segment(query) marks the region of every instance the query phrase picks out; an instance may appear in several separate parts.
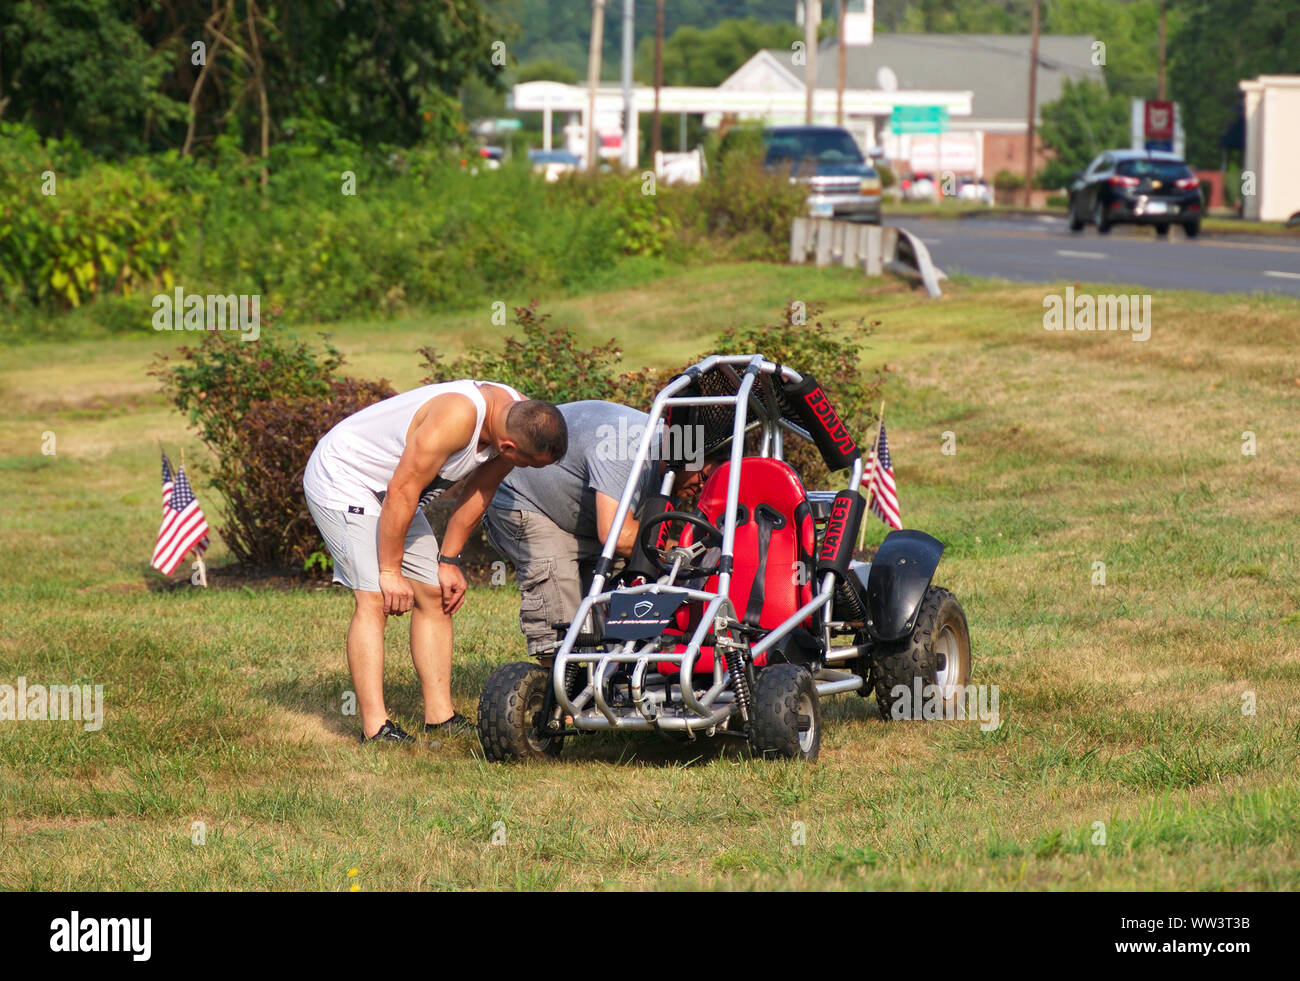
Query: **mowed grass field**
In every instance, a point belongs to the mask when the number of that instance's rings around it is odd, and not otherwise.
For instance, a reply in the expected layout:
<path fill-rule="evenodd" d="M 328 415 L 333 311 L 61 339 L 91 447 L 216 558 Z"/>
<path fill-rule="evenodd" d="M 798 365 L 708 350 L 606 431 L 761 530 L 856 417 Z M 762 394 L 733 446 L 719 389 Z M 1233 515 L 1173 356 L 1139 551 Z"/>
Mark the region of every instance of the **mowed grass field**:
<path fill-rule="evenodd" d="M 1032 889 L 1292 889 L 1300 885 L 1300 462 L 1300 303 L 1279 299 L 1155 293 L 1151 339 L 1043 330 L 1043 288 L 957 280 L 943 300 L 836 271 L 745 265 L 702 268 L 639 287 L 543 303 L 591 341 L 619 337 L 629 366 L 681 363 L 722 326 L 772 319 L 785 298 L 828 301 L 831 315 L 880 320 L 867 362 L 889 365 L 886 415 L 905 522 L 948 543 L 937 579 L 960 597 L 972 628 L 976 683 L 999 686 L 1001 727 L 984 733 L 975 722 L 881 723 L 872 701 L 852 694 L 826 700 L 821 760 L 813 765 L 762 762 L 730 750 L 609 736 L 577 741 L 552 765 L 488 766 L 471 738 L 433 750 L 359 748 L 357 719 L 340 713 L 348 679 L 342 645 L 351 599 L 340 590 L 156 589 L 147 565 L 158 521 L 158 439 L 194 467 L 202 450 L 144 372 L 151 358 L 181 341 L 169 334 L 11 347 L 0 352 L 0 684 L 103 684 L 106 718 L 97 733 L 71 722 L 0 722 L 0 886 L 16 889 Z M 400 388 L 419 381 L 416 347 L 431 343 L 453 351 L 491 338 L 488 311 L 332 328 L 359 375 L 386 375 Z M 458 617 L 453 687 L 459 709 L 471 714 L 490 670 L 522 655 L 510 586 L 474 589 Z M 419 700 L 402 619 L 389 627 L 389 706 L 402 721 L 418 722 Z M 219 508 L 199 476 L 197 490 L 211 517 Z M 44 433 L 54 433 L 56 454 L 42 454 Z"/>

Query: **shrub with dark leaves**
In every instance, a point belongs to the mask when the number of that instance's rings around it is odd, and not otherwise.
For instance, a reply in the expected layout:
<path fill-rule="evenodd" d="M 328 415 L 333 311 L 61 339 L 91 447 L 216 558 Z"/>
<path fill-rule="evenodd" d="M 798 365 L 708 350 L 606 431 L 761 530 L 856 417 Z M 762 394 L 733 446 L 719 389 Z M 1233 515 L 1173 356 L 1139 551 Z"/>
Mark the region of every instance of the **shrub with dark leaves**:
<path fill-rule="evenodd" d="M 376 382 L 343 379 L 332 381 L 326 398 L 314 395 L 260 400 L 250 406 L 244 421 L 241 479 L 228 493 L 229 510 L 239 519 L 222 532 L 233 552 L 258 564 L 292 565 L 307 570 L 316 564 L 308 561 L 324 548 L 302 493 L 303 472 L 318 439 L 344 418 L 376 402 L 397 394 L 385 379 Z"/>
<path fill-rule="evenodd" d="M 321 542 L 306 509 L 301 490 L 302 473 L 316 441 L 346 415 L 395 393 L 386 381 L 362 382 L 337 377 L 344 358 L 328 341 L 321 353 L 299 340 L 280 340 L 265 328 L 258 343 L 247 343 L 225 333 L 206 333 L 198 345 L 180 349 L 174 357 L 162 357 L 153 369 L 169 399 L 186 414 L 213 455 L 213 463 L 203 468 L 209 485 L 218 492 L 224 524 L 217 530 L 239 562 L 264 567 L 301 566 Z"/>

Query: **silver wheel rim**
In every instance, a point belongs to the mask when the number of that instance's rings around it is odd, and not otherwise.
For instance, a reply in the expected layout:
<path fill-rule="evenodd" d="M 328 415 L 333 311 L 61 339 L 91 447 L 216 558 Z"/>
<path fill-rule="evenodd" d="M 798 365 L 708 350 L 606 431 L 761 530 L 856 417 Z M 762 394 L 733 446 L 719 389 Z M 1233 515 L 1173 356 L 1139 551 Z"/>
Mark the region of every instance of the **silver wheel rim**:
<path fill-rule="evenodd" d="M 525 710 L 525 737 L 530 748 L 537 752 L 544 752 L 550 746 L 551 737 L 539 738 L 537 730 L 532 726 L 532 721 L 541 710 L 544 700 L 543 692 L 538 691 L 529 698 Z"/>
<path fill-rule="evenodd" d="M 934 646 L 936 657 L 936 684 L 939 688 L 945 701 L 951 698 L 955 689 L 961 682 L 961 646 L 955 630 L 948 624 L 944 624 L 936 638 Z"/>
<path fill-rule="evenodd" d="M 806 716 L 809 720 L 809 729 L 798 734 L 798 740 L 801 752 L 806 755 L 811 752 L 816 734 L 816 728 L 817 724 L 812 697 L 806 693 L 800 696 L 797 712 L 798 716 Z"/>

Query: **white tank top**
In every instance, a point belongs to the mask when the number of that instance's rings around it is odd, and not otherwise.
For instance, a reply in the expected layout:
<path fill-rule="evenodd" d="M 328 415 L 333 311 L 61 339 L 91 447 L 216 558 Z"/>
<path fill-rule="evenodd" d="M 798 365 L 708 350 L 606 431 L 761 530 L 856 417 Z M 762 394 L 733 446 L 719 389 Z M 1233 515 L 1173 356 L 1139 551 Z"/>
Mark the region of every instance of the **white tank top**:
<path fill-rule="evenodd" d="M 508 392 L 516 402 L 524 397 L 510 386 L 465 379 L 420 387 L 373 404 L 342 420 L 320 439 L 310 458 L 304 473 L 304 491 L 317 505 L 356 514 L 376 514 L 405 447 L 409 429 L 416 411 L 431 399 L 443 394 L 458 393 L 467 396 L 475 405 L 477 417 L 473 434 L 465 447 L 447 459 L 434 481 L 422 491 L 421 504 L 435 497 L 497 455 L 495 449 L 478 450 L 487 405 L 479 386 L 490 383 Z"/>

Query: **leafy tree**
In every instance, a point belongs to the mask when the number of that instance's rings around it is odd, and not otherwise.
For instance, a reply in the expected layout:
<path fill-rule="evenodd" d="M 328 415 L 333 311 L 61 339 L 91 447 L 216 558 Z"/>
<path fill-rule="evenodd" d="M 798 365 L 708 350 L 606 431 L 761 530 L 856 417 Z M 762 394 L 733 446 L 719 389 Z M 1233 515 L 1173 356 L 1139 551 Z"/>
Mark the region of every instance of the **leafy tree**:
<path fill-rule="evenodd" d="M 1155 98 L 1157 94 L 1158 58 L 1158 24 L 1160 6 L 1166 6 L 1167 52 L 1173 51 L 1172 39 L 1183 23 L 1182 7 L 1160 0 L 1050 0 L 1044 6 L 1044 31 L 1060 34 L 1090 34 L 1105 45 L 1105 75 L 1111 92 L 1138 98 Z"/>
<path fill-rule="evenodd" d="M 1128 145 L 1129 101 L 1127 97 L 1109 91 L 1104 84 L 1087 80 L 1077 81 L 1066 79 L 1063 84 L 1061 98 L 1040 107 L 1042 120 L 1039 132 L 1044 144 L 1056 154 L 1035 178 L 1041 186 L 1060 187 L 1069 184 L 1073 172 L 1084 169 L 1095 156 L 1106 149 Z"/>
<path fill-rule="evenodd" d="M 754 19 L 728 19 L 706 29 L 689 26 L 681 27 L 665 41 L 663 52 L 663 76 L 665 85 L 700 86 L 717 86 L 761 49 L 776 48 L 788 50 L 793 42 L 802 38 L 802 32 L 793 23 L 781 24 L 762 23 Z M 637 55 L 636 75 L 639 80 L 648 84 L 653 82 L 653 36 L 642 38 Z"/>
<path fill-rule="evenodd" d="M 149 131 L 183 120 L 184 105 L 167 96 L 160 88 L 177 54 L 173 45 L 153 48 L 123 13 L 121 4 L 106 0 L 25 0 L 0 6 L 0 118 L 31 124 L 43 137 L 76 139 L 96 154 L 132 153 L 145 149 Z"/>
<path fill-rule="evenodd" d="M 513 82 L 518 83 L 540 80 L 554 81 L 569 84 L 579 83 L 582 79 L 578 72 L 562 61 L 550 58 L 539 58 L 519 65 L 513 72 Z"/>
<path fill-rule="evenodd" d="M 889 14 L 895 30 L 913 33 L 927 32 L 944 33 L 1028 33 L 1030 3 L 1025 0 L 913 0 L 905 4 L 893 4 Z"/>
<path fill-rule="evenodd" d="M 410 144 L 426 135 L 444 138 L 453 95 L 472 76 L 499 84 L 503 66 L 493 64 L 493 42 L 503 40 L 501 29 L 476 0 L 367 0 L 340 5 L 334 0 L 301 0 L 285 4 L 280 19 L 280 48 L 286 59 L 279 74 L 284 98 L 296 102 L 298 112 L 311 111 L 329 118 L 364 142 Z"/>
<path fill-rule="evenodd" d="M 1187 159 L 1196 166 L 1217 167 L 1222 164 L 1221 138 L 1236 116 L 1242 97 L 1237 83 L 1261 74 L 1300 74 L 1300 4 L 1295 0 L 1189 0 L 1178 32 L 1170 38 L 1170 96 L 1181 103 L 1183 122 L 1187 137 Z"/>
<path fill-rule="evenodd" d="M 586 77 L 591 21 L 591 4 L 586 0 L 560 3 L 555 0 L 496 0 L 490 4 L 495 15 L 519 25 L 518 37 L 513 47 L 520 60 L 550 58 L 564 62 L 582 78 Z M 665 35 L 670 38 L 682 27 L 709 28 L 726 19 L 751 18 L 758 22 L 794 28 L 795 0 L 668 0 L 665 9 Z M 606 0 L 602 58 L 602 77 L 609 80 L 619 78 L 621 53 L 622 3 L 618 0 Z M 642 38 L 653 42 L 655 27 L 655 5 L 653 0 L 638 0 L 635 6 L 635 35 L 638 41 L 638 65 Z M 653 76 L 647 71 L 643 77 L 648 80 Z M 831 7 L 823 0 L 825 9 Z"/>
<path fill-rule="evenodd" d="M 43 137 L 73 136 L 107 155 L 126 155 L 144 149 L 180 148 L 183 153 L 233 135 L 241 147 L 267 155 L 269 143 L 286 137 L 285 121 L 313 117 L 327 121 L 344 137 L 367 145 L 453 139 L 461 126 L 456 94 L 471 78 L 499 88 L 506 66 L 494 62 L 494 42 L 505 40 L 506 30 L 478 0 L 352 0 L 344 5 L 335 0 L 21 0 L 0 5 L 0 111 L 6 119 L 30 122 Z"/>

